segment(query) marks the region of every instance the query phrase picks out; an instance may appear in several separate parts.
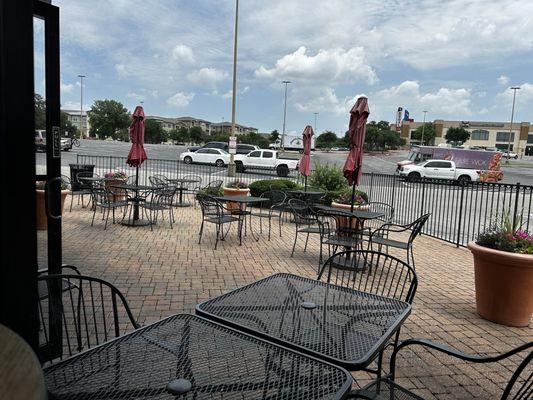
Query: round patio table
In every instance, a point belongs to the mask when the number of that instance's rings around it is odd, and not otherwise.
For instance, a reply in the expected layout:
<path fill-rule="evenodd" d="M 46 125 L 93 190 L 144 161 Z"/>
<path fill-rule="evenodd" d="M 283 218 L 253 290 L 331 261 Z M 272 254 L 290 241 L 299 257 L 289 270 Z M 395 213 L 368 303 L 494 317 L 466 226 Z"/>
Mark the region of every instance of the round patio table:
<path fill-rule="evenodd" d="M 144 202 L 149 193 L 153 192 L 155 190 L 165 188 L 162 186 L 153 186 L 130 184 L 117 184 L 110 187 L 124 190 L 127 194 L 127 200 L 133 204 L 134 210 L 133 217 L 125 219 L 121 222 L 122 225 L 131 226 L 145 226 L 150 225 L 150 221 L 139 218 L 139 203 Z M 140 195 L 140 193 L 145 193 L 145 195 Z"/>
<path fill-rule="evenodd" d="M 173 204 L 173 205 L 177 207 L 188 207 L 192 204 L 184 202 L 183 201 L 183 192 L 188 190 L 188 188 L 184 187 L 183 186 L 184 183 L 196 183 L 200 182 L 200 179 L 184 178 L 167 178 L 166 180 L 171 183 L 179 185 L 175 187 L 179 191 L 178 202 L 179 203 Z"/>

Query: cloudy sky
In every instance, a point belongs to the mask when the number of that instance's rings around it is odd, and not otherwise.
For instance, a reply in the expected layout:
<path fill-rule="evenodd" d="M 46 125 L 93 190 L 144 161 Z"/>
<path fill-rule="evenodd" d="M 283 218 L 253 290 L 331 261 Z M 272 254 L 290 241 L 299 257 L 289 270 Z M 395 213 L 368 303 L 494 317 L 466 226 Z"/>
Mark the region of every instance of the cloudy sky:
<path fill-rule="evenodd" d="M 529 0 L 314 0 L 240 0 L 239 27 L 237 121 L 265 132 L 282 128 L 284 91 L 283 80 L 290 80 L 287 102 L 287 132 L 301 132 L 306 124 L 314 124 L 314 113 L 318 112 L 317 131 L 329 129 L 342 136 L 347 126 L 349 109 L 357 97 L 364 94 L 369 98 L 370 119 L 394 121 L 398 106 L 405 107 L 416 121 L 422 121 L 424 109 L 428 120 L 437 119 L 502 121 L 510 118 L 512 99 L 511 85 L 519 85 L 514 119 L 533 122 L 533 2 Z M 215 121 L 231 120 L 231 102 L 234 0 L 113 0 L 53 0 L 61 9 L 61 52 L 62 106 L 79 109 L 80 98 L 79 73 L 84 74 L 84 108 L 95 100 L 106 98 L 120 100 L 130 111 L 142 100 L 147 114 L 174 117 L 188 115 Z M 43 87 L 38 77 L 35 88 Z"/>

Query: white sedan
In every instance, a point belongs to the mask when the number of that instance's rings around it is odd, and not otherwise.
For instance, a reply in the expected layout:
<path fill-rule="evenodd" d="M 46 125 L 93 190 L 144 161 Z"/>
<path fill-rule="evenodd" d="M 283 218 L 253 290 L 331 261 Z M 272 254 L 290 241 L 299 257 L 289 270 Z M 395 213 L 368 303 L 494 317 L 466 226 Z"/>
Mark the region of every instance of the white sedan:
<path fill-rule="evenodd" d="M 221 149 L 211 148 L 203 148 L 197 150 L 193 152 L 188 151 L 180 154 L 180 160 L 187 164 L 196 163 L 213 164 L 219 167 L 223 167 L 229 163 L 230 155 L 229 153 Z"/>

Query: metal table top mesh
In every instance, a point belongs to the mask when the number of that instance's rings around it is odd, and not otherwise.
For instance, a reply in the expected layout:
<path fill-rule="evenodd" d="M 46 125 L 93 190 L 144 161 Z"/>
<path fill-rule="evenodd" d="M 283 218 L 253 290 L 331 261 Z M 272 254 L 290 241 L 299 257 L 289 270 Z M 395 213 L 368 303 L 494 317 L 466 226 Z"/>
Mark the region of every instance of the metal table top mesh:
<path fill-rule="evenodd" d="M 179 314 L 133 332 L 45 369 L 45 379 L 50 399 L 220 399 L 340 399 L 350 388 L 352 379 L 347 371 L 327 363 L 266 342 L 251 336 L 194 315 Z M 167 391 L 166 384 L 177 378 L 187 380 L 192 386 L 189 392 L 176 396 Z"/>
<path fill-rule="evenodd" d="M 251 284 L 200 304 L 195 308 L 198 314 L 206 317 L 299 350 L 353 370 L 364 368 L 370 363 L 410 313 L 411 308 L 408 303 L 390 298 L 328 284 L 311 279 L 289 274 L 276 274 Z"/>

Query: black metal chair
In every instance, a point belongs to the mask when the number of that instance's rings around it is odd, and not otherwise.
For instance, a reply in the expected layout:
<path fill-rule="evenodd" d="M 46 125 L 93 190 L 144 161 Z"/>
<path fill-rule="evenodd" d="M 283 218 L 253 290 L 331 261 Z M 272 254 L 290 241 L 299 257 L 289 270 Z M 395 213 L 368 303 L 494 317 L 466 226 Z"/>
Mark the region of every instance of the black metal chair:
<path fill-rule="evenodd" d="M 378 212 L 384 214 L 384 216 L 369 220 L 365 222 L 365 230 L 362 234 L 366 236 L 370 236 L 373 231 L 379 228 L 386 223 L 392 223 L 394 216 L 394 207 L 386 203 L 382 202 L 370 202 L 366 204 L 369 206 L 369 212 Z"/>
<path fill-rule="evenodd" d="M 366 250 L 349 250 L 334 254 L 323 264 L 317 279 L 340 286 L 365 292 L 379 295 L 407 302 L 412 304 L 417 289 L 418 279 L 414 269 L 402 260 L 387 254 Z M 366 369 L 367 372 L 372 372 L 381 375 L 383 350 L 378 354 L 377 369 Z M 392 346 L 396 347 L 399 339 L 400 329 L 397 329 Z"/>
<path fill-rule="evenodd" d="M 149 180 L 152 186 L 163 187 L 169 186 L 169 183 L 166 176 L 160 174 L 156 174 L 156 175 L 149 176 Z"/>
<path fill-rule="evenodd" d="M 183 176 L 184 179 L 193 179 L 197 181 L 198 182 L 183 182 L 182 187 L 185 191 L 187 195 L 192 196 L 192 197 L 191 201 L 195 208 L 196 208 L 196 200 L 195 202 L 196 194 L 201 190 L 202 186 L 202 178 L 200 175 L 192 174 L 188 174 Z"/>
<path fill-rule="evenodd" d="M 415 268 L 415 263 L 413 251 L 413 243 L 415 239 L 420 233 L 430 215 L 429 213 L 423 215 L 414 221 L 406 225 L 402 225 L 391 223 L 385 223 L 373 231 L 369 239 L 369 248 L 374 248 L 375 244 L 380 252 L 383 247 L 391 247 L 401 249 L 406 251 L 406 260 L 408 264 Z M 410 232 L 406 241 L 399 238 L 395 238 L 390 234 L 397 234 Z"/>
<path fill-rule="evenodd" d="M 304 247 L 304 252 L 306 251 L 310 234 L 318 234 L 321 239 L 324 228 L 320 221 L 316 212 L 304 201 L 297 199 L 289 199 L 288 204 L 291 211 L 293 220 L 295 224 L 295 237 L 291 254 L 291 258 L 294 253 L 299 233 L 306 234 L 306 239 Z M 322 249 L 322 240 L 320 240 L 319 264 L 320 266 L 323 252 Z"/>
<path fill-rule="evenodd" d="M 112 220 L 115 224 L 115 210 L 118 208 L 124 208 L 122 219 L 123 221 L 130 203 L 125 199 L 123 194 L 119 194 L 111 190 L 106 189 L 104 184 L 101 186 L 91 186 L 91 195 L 93 203 L 93 215 L 91 225 L 92 227 L 94 225 L 94 221 L 97 209 L 100 208 L 102 211 L 102 220 L 105 220 L 104 230 L 106 230 L 110 212 L 112 212 Z"/>
<path fill-rule="evenodd" d="M 455 358 L 464 361 L 478 364 L 493 363 L 507 359 L 514 355 L 528 350 L 533 348 L 533 342 L 526 343 L 507 352 L 494 356 L 481 356 L 466 354 L 446 346 L 422 339 L 409 339 L 399 344 L 393 353 L 390 362 L 390 372 L 389 376 L 374 381 L 363 388 L 349 394 L 347 398 L 367 399 L 408 400 L 423 400 L 423 398 L 396 383 L 395 381 L 396 365 L 396 359 L 399 351 L 409 346 L 418 345 Z M 533 399 L 533 350 L 528 353 L 523 360 L 518 366 L 507 383 L 500 398 L 502 400 L 529 400 Z M 419 383 L 424 384 L 424 378 L 419 378 Z"/>
<path fill-rule="evenodd" d="M 227 208 L 219 201 L 212 196 L 199 194 L 197 197 L 202 211 L 202 220 L 199 235 L 199 245 L 201 242 L 205 223 L 210 223 L 216 225 L 216 235 L 215 250 L 217 249 L 218 241 L 220 240 L 224 240 L 228 232 L 232 222 L 237 222 L 238 224 L 239 239 L 241 239 L 242 227 L 242 218 L 233 214 L 231 210 Z M 225 233 L 224 232 L 224 225 L 229 225 Z"/>
<path fill-rule="evenodd" d="M 52 362 L 93 347 L 119 336 L 126 330 L 140 328 L 133 315 L 124 296 L 114 285 L 101 279 L 77 274 L 63 274 L 53 275 L 41 274 L 37 278 L 46 295 L 39 298 L 38 309 L 40 322 L 39 345 L 39 355 L 42 363 Z M 65 283 L 69 285 L 69 290 L 61 290 Z"/>
<path fill-rule="evenodd" d="M 75 179 L 76 181 L 74 185 L 72 181 L 67 177 L 62 175 L 62 181 L 67 182 L 67 178 L 68 180 L 71 200 L 70 205 L 69 212 L 73 211 L 72 210 L 74 196 L 78 196 L 78 205 L 81 198 L 82 208 L 86 207 L 84 203 L 84 196 L 87 195 L 89 196 L 89 202 L 87 203 L 87 207 L 88 207 L 92 199 L 91 193 L 92 183 L 83 182 L 78 178 L 89 177 L 98 177 L 98 175 L 92 172 L 86 171 L 82 171 L 77 173 Z"/>
<path fill-rule="evenodd" d="M 139 204 L 139 207 L 148 213 L 148 218 L 152 232 L 153 230 L 153 225 L 157 223 L 159 212 L 164 219 L 164 211 L 168 211 L 171 230 L 173 227 L 173 223 L 175 220 L 173 212 L 174 200 L 177 190 L 177 188 L 173 186 L 169 186 L 154 190 L 149 201 L 145 201 Z"/>
<path fill-rule="evenodd" d="M 278 218 L 279 231 L 280 237 L 282 236 L 281 227 L 281 216 L 284 205 L 286 200 L 286 196 L 283 192 L 274 190 L 262 193 L 259 197 L 267 199 L 269 200 L 258 204 L 258 206 L 252 208 L 251 215 L 259 218 L 260 226 L 260 231 L 262 234 L 262 219 L 267 218 L 269 223 L 268 240 L 270 240 L 271 236 L 271 230 L 272 218 L 274 217 Z"/>

